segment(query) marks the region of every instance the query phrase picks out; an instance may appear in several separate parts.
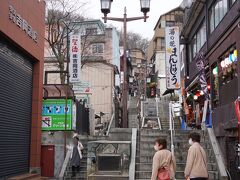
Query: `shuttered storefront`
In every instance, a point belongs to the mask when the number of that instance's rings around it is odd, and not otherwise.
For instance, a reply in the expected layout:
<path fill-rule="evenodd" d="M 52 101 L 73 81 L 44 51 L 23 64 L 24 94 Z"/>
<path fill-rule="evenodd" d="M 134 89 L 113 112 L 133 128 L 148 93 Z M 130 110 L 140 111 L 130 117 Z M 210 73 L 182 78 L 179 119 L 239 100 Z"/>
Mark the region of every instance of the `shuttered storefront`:
<path fill-rule="evenodd" d="M 32 81 L 33 65 L 27 57 L 21 55 L 21 51 L 12 48 L 12 46 L 6 43 L 0 42 L 0 179 L 9 175 L 15 175 L 29 172 L 30 141 L 31 129 L 31 121 L 32 99 Z"/>

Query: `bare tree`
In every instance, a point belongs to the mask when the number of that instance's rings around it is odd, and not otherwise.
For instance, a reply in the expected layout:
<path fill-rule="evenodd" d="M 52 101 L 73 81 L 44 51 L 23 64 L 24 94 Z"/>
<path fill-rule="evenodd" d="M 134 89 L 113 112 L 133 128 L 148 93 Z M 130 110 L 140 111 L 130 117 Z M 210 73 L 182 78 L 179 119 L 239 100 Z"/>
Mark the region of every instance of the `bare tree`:
<path fill-rule="evenodd" d="M 66 74 L 65 72 L 67 67 L 65 67 L 65 63 L 67 59 L 67 36 L 74 31 L 74 26 L 73 22 L 79 22 L 84 20 L 84 18 L 81 14 L 81 12 L 86 3 L 82 3 L 77 0 L 47 0 L 46 3 L 47 3 L 46 26 L 46 31 L 45 40 L 46 40 L 49 47 L 49 51 L 53 54 L 55 59 L 57 63 L 58 68 L 60 72 L 60 76 L 61 82 L 63 85 L 65 82 Z"/>
<path fill-rule="evenodd" d="M 146 38 L 144 38 L 139 34 L 132 32 L 128 32 L 127 35 L 127 47 L 128 49 L 132 49 L 136 48 L 140 49 L 144 52 L 146 53 L 147 49 L 149 45 L 149 40 Z M 120 34 L 120 45 L 124 44 L 123 43 L 123 36 L 121 32 L 119 32 Z"/>

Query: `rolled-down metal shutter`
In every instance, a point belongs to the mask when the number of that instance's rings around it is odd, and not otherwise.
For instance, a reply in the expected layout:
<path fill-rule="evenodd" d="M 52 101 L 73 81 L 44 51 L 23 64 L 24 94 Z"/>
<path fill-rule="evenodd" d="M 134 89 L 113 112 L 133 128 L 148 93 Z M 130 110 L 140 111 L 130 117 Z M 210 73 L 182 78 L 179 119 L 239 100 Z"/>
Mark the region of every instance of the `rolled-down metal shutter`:
<path fill-rule="evenodd" d="M 30 144 L 31 122 L 32 100 L 32 80 L 33 66 L 29 59 L 23 56 L 15 49 L 10 48 L 11 46 L 4 43 L 0 42 L 0 179 L 9 176 L 25 173 L 29 171 L 29 158 Z"/>

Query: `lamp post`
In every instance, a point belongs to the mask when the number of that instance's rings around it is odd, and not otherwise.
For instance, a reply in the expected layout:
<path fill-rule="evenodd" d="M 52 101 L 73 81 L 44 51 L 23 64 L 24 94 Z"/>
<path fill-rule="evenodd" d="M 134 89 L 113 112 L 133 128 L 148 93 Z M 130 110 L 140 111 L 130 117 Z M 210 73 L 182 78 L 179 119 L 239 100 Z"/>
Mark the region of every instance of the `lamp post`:
<path fill-rule="evenodd" d="M 143 19 L 145 23 L 147 18 L 148 18 L 147 13 L 150 9 L 150 0 L 140 0 L 141 10 L 142 13 L 143 11 L 144 16 L 138 17 L 134 17 L 128 18 L 127 15 L 127 10 L 125 6 L 124 11 L 124 13 L 123 18 L 109 17 L 107 17 L 107 14 L 110 13 L 111 7 L 111 2 L 112 4 L 113 0 L 100 0 L 101 4 L 101 10 L 104 15 L 104 17 L 103 18 L 105 23 L 109 20 L 121 22 L 123 22 L 123 30 L 124 28 L 123 37 L 123 51 L 124 49 L 123 57 L 124 73 L 123 90 L 122 99 L 123 117 L 122 115 L 123 125 L 122 123 L 123 128 L 127 128 L 128 126 L 128 119 L 127 106 L 128 92 L 127 73 L 127 63 L 126 50 L 127 44 L 126 45 L 127 26 L 127 22 Z"/>

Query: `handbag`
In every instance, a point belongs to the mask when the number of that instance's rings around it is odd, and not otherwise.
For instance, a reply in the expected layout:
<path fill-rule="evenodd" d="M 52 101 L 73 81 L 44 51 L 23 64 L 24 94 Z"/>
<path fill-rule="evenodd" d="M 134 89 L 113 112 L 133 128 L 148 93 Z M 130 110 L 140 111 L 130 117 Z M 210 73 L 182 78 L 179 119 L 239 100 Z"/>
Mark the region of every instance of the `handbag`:
<path fill-rule="evenodd" d="M 158 180 L 170 180 L 170 170 L 166 168 L 161 168 L 158 172 Z"/>

